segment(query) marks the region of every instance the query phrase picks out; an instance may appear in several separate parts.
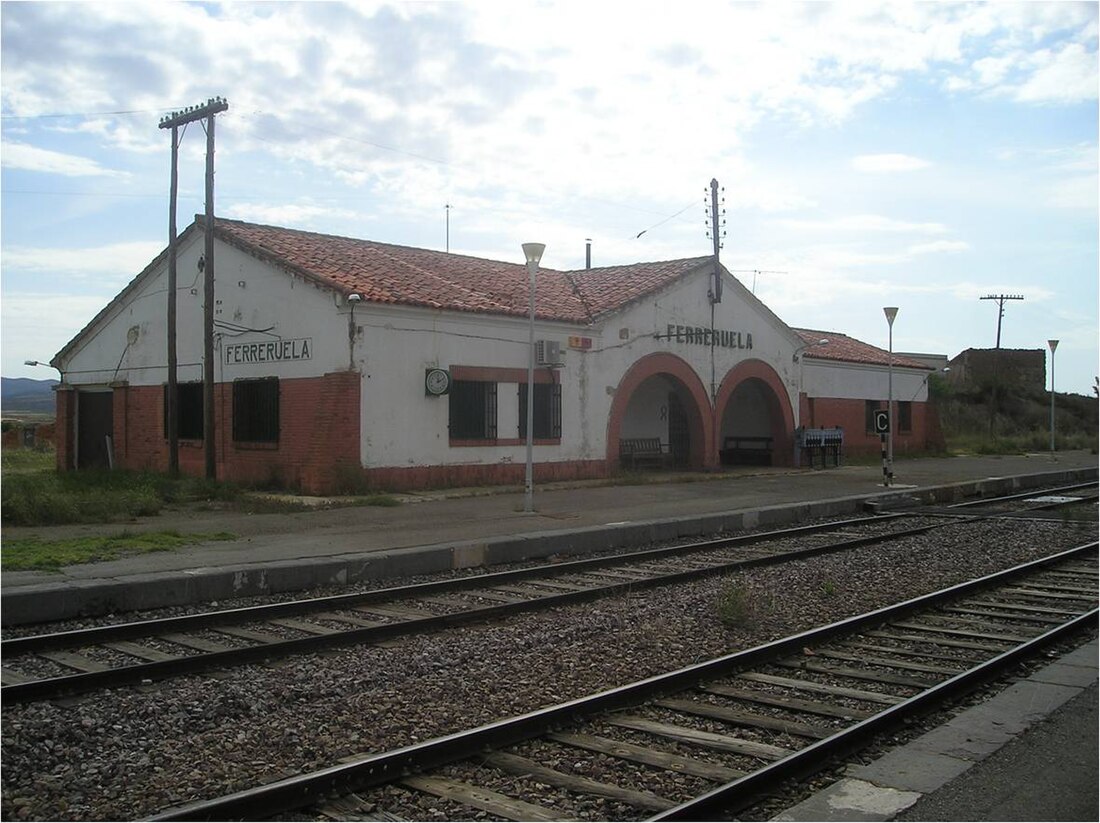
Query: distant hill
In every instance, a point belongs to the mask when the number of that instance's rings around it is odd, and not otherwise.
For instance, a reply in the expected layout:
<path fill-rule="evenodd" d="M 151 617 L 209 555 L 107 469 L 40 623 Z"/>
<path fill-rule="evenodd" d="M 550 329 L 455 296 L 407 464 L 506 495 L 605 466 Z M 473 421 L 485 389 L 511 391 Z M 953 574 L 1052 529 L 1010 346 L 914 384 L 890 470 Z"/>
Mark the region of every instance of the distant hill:
<path fill-rule="evenodd" d="M 0 381 L 0 411 L 6 416 L 14 416 L 20 414 L 53 415 L 55 411 L 55 395 L 51 387 L 58 385 L 58 380 L 37 380 L 25 378 L 10 378 L 2 377 Z"/>

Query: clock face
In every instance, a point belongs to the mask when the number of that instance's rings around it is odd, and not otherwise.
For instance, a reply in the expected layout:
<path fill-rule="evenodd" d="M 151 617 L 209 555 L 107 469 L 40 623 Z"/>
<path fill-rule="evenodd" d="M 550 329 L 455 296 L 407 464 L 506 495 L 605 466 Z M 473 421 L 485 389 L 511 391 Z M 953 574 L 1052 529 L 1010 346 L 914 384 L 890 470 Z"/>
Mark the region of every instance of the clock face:
<path fill-rule="evenodd" d="M 450 376 L 448 371 L 444 369 L 433 368 L 426 371 L 425 382 L 425 388 L 427 393 L 431 395 L 441 395 L 448 392 L 450 384 Z"/>

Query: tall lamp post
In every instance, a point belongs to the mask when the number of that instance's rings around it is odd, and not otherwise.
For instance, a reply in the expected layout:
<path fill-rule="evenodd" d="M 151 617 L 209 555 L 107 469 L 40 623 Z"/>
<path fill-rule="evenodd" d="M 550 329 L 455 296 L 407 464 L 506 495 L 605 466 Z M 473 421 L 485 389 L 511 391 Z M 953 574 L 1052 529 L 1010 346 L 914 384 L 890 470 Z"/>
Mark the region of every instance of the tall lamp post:
<path fill-rule="evenodd" d="M 525 492 L 524 509 L 525 513 L 533 513 L 533 441 L 534 371 L 535 353 L 534 330 L 535 294 L 536 278 L 540 262 L 545 249 L 545 244 L 537 243 L 523 243 L 522 247 L 525 257 L 529 281 L 529 340 L 527 390 Z"/>
<path fill-rule="evenodd" d="M 1055 386 L 1054 355 L 1059 342 L 1057 339 L 1049 339 L 1048 344 L 1051 355 L 1051 389 L 1050 412 L 1050 448 L 1052 459 L 1055 452 Z"/>
<path fill-rule="evenodd" d="M 893 368 L 892 329 L 895 318 L 898 312 L 898 307 L 884 307 L 883 311 L 888 322 L 889 334 L 888 381 L 888 404 L 887 408 L 888 422 L 887 442 L 888 440 L 887 455 L 888 472 L 887 477 L 887 485 L 891 485 L 893 477 L 893 453 L 894 419 L 892 384 Z"/>

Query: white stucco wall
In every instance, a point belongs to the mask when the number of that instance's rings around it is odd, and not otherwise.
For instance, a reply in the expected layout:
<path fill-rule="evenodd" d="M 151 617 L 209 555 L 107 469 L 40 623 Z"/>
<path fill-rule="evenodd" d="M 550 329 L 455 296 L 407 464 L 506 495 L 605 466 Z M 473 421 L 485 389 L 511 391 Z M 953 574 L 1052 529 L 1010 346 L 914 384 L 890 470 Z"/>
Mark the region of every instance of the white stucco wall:
<path fill-rule="evenodd" d="M 804 365 L 803 391 L 810 397 L 867 400 L 888 400 L 890 377 L 888 367 L 845 363 L 805 358 Z M 928 371 L 895 366 L 893 370 L 893 398 L 899 401 L 923 402 L 927 400 L 927 381 Z"/>
<path fill-rule="evenodd" d="M 333 292 L 274 268 L 233 247 L 215 241 L 215 382 L 272 376 L 283 378 L 309 377 L 348 368 L 347 304 Z M 167 261 L 136 284 L 135 291 L 97 323 L 60 364 L 68 382 L 80 386 L 126 381 L 132 386 L 162 385 L 167 381 Z M 178 381 L 182 382 L 202 380 L 203 280 L 196 267 L 204 247 L 202 235 L 194 232 L 177 250 L 177 339 Z"/>
<path fill-rule="evenodd" d="M 425 369 L 456 366 L 527 369 L 528 319 L 364 303 L 354 306 L 354 332 L 348 337 L 353 308 L 342 295 L 274 267 L 221 242 L 216 242 L 216 381 L 275 376 L 286 379 L 318 376 L 350 368 L 362 374 L 360 460 L 367 468 L 524 462 L 525 445 L 450 446 L 448 399 L 425 394 Z M 864 399 L 886 398 L 886 369 L 793 358 L 803 341 L 731 276 L 726 278 L 722 302 L 713 306 L 713 327 L 725 333 L 724 345 L 710 346 L 694 339 L 694 330 L 712 326 L 709 266 L 593 325 L 536 321 L 535 338 L 560 342 L 563 365 L 554 373 L 562 388 L 562 443 L 536 446 L 535 461 L 601 460 L 608 454 L 607 431 L 612 405 L 624 376 L 642 357 L 663 351 L 681 359 L 694 371 L 707 397 L 731 370 L 749 359 L 766 362 L 779 377 L 797 420 L 799 387 L 812 396 Z M 137 283 L 132 293 L 83 336 L 61 365 L 70 383 L 89 387 L 127 380 L 131 386 L 160 385 L 167 381 L 166 262 Z M 203 250 L 202 233 L 194 232 L 180 246 L 178 260 L 178 353 L 180 382 L 202 379 L 202 280 L 195 265 Z M 636 394 L 632 407 L 651 404 L 654 414 L 628 414 L 621 437 L 668 436 L 668 423 L 656 413 L 667 401 L 668 386 L 655 381 Z M 498 383 L 498 439 L 519 440 L 517 382 Z M 894 368 L 894 396 L 898 399 L 926 399 L 925 373 Z M 756 419 L 766 413 L 759 393 L 739 397 L 734 412 Z M 291 346 L 279 350 L 298 359 L 258 358 L 278 340 Z M 590 339 L 589 349 L 569 349 L 570 335 Z M 307 341 L 310 356 L 300 356 Z"/>
<path fill-rule="evenodd" d="M 449 446 L 449 406 L 447 396 L 428 396 L 424 387 L 425 369 L 436 367 L 451 369 L 457 366 L 528 369 L 528 319 L 446 312 L 406 307 L 360 304 L 355 316 L 357 335 L 355 364 L 363 373 L 361 415 L 363 465 L 392 467 L 524 461 L 526 446 Z M 564 433 L 561 446 L 538 446 L 537 459 L 579 459 L 584 456 L 584 439 L 575 435 L 583 426 L 578 403 L 582 374 L 573 352 L 565 350 L 568 336 L 586 333 L 584 327 L 538 321 L 535 338 L 560 341 L 566 367 L 554 370 L 562 386 L 562 425 Z M 518 383 L 499 381 L 497 393 L 497 435 L 499 439 L 518 438 Z"/>

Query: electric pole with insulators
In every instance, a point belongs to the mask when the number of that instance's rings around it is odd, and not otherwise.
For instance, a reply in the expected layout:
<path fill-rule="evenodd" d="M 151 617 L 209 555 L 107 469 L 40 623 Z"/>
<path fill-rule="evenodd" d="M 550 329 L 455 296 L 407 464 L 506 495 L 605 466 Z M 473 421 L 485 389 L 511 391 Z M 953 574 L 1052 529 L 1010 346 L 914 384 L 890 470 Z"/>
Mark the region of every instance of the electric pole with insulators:
<path fill-rule="evenodd" d="M 172 177 L 170 211 L 170 232 L 168 301 L 169 405 L 170 471 L 178 470 L 178 405 L 176 378 L 176 242 L 175 209 L 178 150 L 177 129 L 191 122 L 204 120 L 207 139 L 205 179 L 205 251 L 200 263 L 204 281 L 203 346 L 203 427 L 205 475 L 208 479 L 216 479 L 216 473 L 213 340 L 214 296 L 214 263 L 213 240 L 214 208 L 214 155 L 215 115 L 228 110 L 228 103 L 221 97 L 211 98 L 204 104 L 172 113 L 161 120 L 159 128 L 172 130 Z"/>

